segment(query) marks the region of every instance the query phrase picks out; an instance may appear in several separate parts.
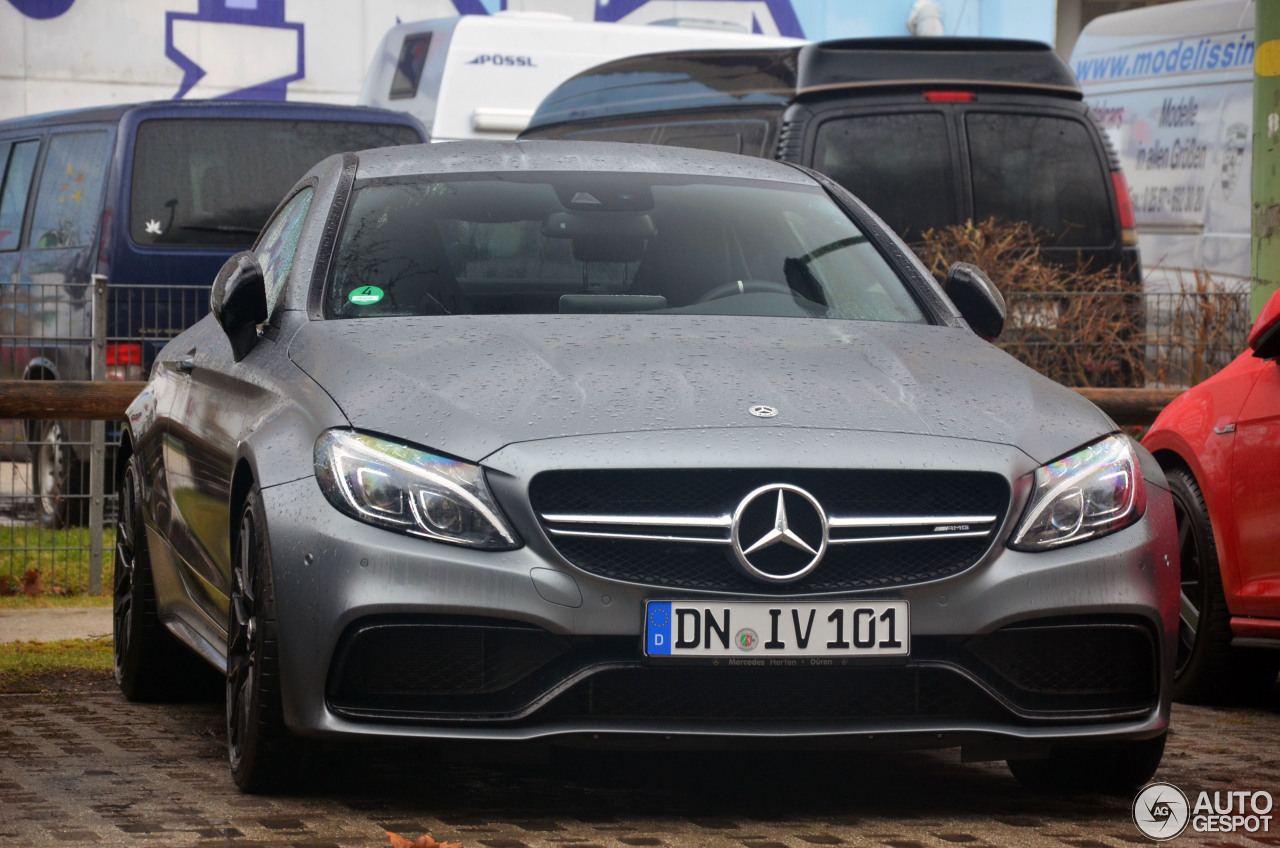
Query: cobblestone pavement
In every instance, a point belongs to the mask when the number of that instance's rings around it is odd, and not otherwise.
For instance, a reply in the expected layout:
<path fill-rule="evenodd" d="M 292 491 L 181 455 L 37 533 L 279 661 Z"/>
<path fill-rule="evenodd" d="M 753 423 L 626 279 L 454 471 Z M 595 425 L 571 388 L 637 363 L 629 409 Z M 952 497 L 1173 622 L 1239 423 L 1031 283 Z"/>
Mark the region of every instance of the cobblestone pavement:
<path fill-rule="evenodd" d="M 0 696 L 0 845 L 239 846 L 388 846 L 385 829 L 413 838 L 425 833 L 472 848 L 707 846 L 750 848 L 865 845 L 911 848 L 1030 846 L 1090 848 L 1147 844 L 1130 819 L 1131 798 L 1094 795 L 1059 798 L 1034 795 L 1020 788 L 1000 764 L 962 764 L 955 752 L 771 757 L 736 755 L 579 754 L 539 764 L 447 765 L 410 751 L 332 755 L 323 759 L 311 786 L 290 797 L 263 798 L 239 795 L 225 765 L 221 706 L 215 704 L 129 705 L 105 679 L 45 694 Z M 1158 779 L 1178 785 L 1193 801 L 1199 791 L 1267 790 L 1280 797 L 1280 690 L 1279 686 L 1264 707 L 1217 709 L 1176 706 L 1174 731 Z M 1189 830 L 1172 845 L 1280 846 L 1280 833 L 1197 835 Z"/>

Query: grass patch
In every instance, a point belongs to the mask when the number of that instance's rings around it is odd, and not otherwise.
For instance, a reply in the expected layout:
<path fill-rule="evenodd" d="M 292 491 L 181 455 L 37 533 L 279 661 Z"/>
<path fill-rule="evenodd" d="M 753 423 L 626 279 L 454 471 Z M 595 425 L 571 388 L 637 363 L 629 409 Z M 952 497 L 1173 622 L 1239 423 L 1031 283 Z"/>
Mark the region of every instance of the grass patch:
<path fill-rule="evenodd" d="M 110 638 L 94 639 L 75 639 L 50 642 L 24 642 L 0 643 L 0 693 L 7 694 L 45 691 L 52 688 L 65 689 L 67 684 L 84 683 L 104 684 L 111 681 L 113 668 L 112 642 Z"/>
<path fill-rule="evenodd" d="M 90 589 L 91 535 L 89 528 L 73 528 L 56 530 L 30 525 L 0 526 L 0 603 L 3 607 L 99 605 L 97 601 L 76 601 L 71 599 L 96 597 L 87 595 Z M 114 562 L 115 528 L 111 527 L 103 530 L 103 594 L 100 598 L 109 598 Z M 21 591 L 23 578 L 33 569 L 39 574 L 42 591 L 34 599 L 23 595 L 5 595 L 4 589 Z"/>

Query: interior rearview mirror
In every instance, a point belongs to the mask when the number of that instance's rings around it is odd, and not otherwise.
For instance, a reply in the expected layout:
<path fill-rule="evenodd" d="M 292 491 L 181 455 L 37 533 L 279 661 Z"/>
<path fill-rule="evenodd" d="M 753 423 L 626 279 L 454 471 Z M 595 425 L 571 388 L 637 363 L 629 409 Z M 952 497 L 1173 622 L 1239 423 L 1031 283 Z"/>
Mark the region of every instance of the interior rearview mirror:
<path fill-rule="evenodd" d="M 1002 332 L 1006 316 L 1006 308 L 1004 298 L 986 274 L 978 267 L 969 263 L 957 262 L 950 267 L 944 285 L 944 290 L 971 328 L 980 336 L 989 341 L 996 339 Z"/>
<path fill-rule="evenodd" d="M 559 212 L 551 214 L 542 224 L 542 233 L 545 238 L 571 239 L 573 257 L 580 262 L 635 262 L 642 258 L 648 241 L 657 234 L 651 216 L 642 213 L 628 212 L 602 211 L 598 212 Z"/>
<path fill-rule="evenodd" d="M 252 251 L 242 251 L 229 258 L 216 277 L 210 295 L 211 311 L 230 341 L 235 362 L 243 359 L 257 342 L 257 325 L 267 319 L 267 308 L 264 275 Z"/>

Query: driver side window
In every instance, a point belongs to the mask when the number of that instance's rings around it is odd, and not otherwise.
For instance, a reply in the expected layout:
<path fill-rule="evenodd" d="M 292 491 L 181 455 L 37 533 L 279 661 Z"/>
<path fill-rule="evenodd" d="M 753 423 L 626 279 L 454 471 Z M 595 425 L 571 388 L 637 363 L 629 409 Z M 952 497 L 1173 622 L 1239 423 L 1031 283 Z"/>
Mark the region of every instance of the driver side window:
<path fill-rule="evenodd" d="M 281 301 L 305 220 L 315 191 L 309 187 L 296 194 L 268 226 L 267 231 L 255 253 L 257 260 L 263 271 L 269 316 L 273 314 Z"/>

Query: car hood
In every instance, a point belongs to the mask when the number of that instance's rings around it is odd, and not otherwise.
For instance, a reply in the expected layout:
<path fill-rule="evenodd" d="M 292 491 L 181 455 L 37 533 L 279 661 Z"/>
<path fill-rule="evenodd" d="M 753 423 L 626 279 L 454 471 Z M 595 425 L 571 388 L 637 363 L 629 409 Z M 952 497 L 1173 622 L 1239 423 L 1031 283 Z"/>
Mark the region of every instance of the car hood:
<path fill-rule="evenodd" d="M 1114 428 L 1109 419 L 1087 401 L 1030 370 L 967 331 L 948 327 L 852 321 L 695 316 L 429 316 L 305 322 L 290 342 L 290 357 L 329 393 L 355 428 L 411 441 L 448 455 L 476 461 L 510 443 L 593 434 L 705 428 L 812 428 L 935 435 L 1015 446 L 1044 463 Z M 748 413 L 754 404 L 776 408 L 776 417 L 760 418 Z"/>

